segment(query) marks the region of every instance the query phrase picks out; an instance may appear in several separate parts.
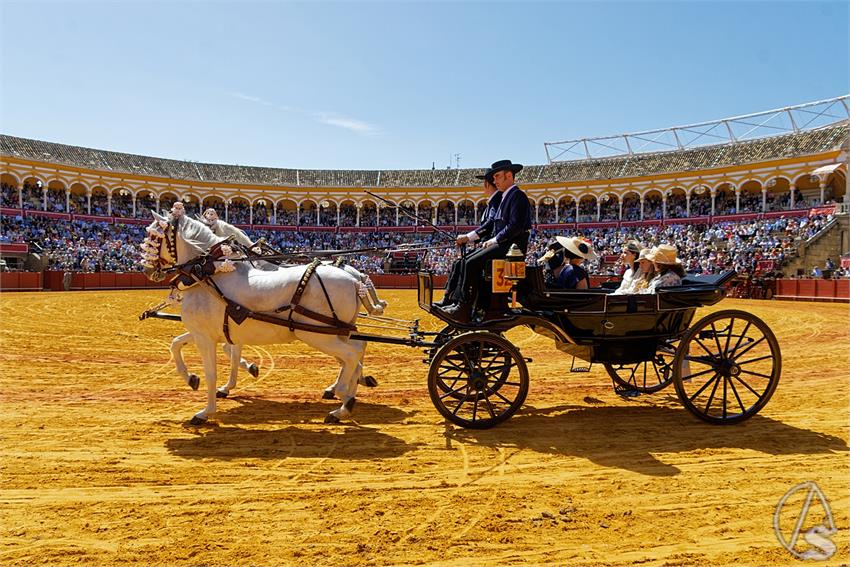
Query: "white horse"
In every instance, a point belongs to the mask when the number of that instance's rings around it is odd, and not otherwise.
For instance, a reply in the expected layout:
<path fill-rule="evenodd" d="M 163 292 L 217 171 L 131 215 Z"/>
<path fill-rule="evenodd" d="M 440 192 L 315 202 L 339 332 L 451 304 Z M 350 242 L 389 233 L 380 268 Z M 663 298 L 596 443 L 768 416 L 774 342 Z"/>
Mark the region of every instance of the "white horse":
<path fill-rule="evenodd" d="M 286 316 L 277 315 L 275 311 L 289 305 L 307 267 L 303 266 L 267 271 L 257 270 L 240 261 L 235 267 L 231 264 L 226 272 L 218 273 L 211 278 L 226 297 L 254 313 L 276 316 L 283 321 L 290 319 L 298 324 L 329 329 L 330 333 L 271 324 L 249 318 L 238 324 L 230 319 L 229 325 L 231 342 L 238 345 L 287 343 L 297 339 L 337 359 L 341 366 L 337 380 L 325 390 L 343 401 L 342 405 L 328 414 L 325 421 L 333 424 L 351 415 L 359 381 L 362 376 L 362 361 L 366 345 L 363 341 L 351 340 L 348 334 L 332 334 L 336 329 L 297 312 L 288 311 Z M 207 389 L 207 406 L 192 418 L 191 423 L 200 425 L 216 412 L 216 367 L 215 344 L 228 341 L 224 333 L 225 303 L 210 285 L 202 283 L 183 290 L 182 321 L 194 339 L 202 358 Z M 162 278 L 161 269 L 195 259 L 220 241 L 205 225 L 182 214 L 166 217 L 153 213 L 155 220 L 148 229 L 148 237 L 142 247 L 145 256 L 144 271 L 151 278 Z M 343 325 L 354 325 L 358 315 L 358 299 L 361 295 L 362 283 L 344 271 L 331 266 L 320 265 L 315 269 L 333 303 L 333 311 L 329 305 L 322 286 L 314 276 L 309 280 L 300 299 L 299 306 L 328 318 L 334 317 Z"/>

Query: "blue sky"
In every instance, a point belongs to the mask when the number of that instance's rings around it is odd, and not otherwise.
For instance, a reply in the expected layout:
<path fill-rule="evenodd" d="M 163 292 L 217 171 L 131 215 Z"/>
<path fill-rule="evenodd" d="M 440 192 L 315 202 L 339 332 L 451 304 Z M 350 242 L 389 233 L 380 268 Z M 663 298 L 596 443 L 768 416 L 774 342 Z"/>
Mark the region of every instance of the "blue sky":
<path fill-rule="evenodd" d="M 460 153 L 460 167 L 481 167 L 504 157 L 529 164 L 545 163 L 544 142 L 657 128 L 737 115 L 848 94 L 848 2 L 544 2 L 341 2 L 0 2 L 0 131 L 12 135 L 146 155 L 220 163 L 305 168 L 354 169 L 446 167 Z"/>

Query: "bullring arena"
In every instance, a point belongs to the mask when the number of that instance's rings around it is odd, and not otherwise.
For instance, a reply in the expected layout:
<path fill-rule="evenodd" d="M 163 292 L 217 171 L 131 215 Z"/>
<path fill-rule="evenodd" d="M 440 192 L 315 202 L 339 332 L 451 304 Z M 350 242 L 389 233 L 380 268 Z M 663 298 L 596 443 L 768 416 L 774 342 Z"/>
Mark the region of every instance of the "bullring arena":
<path fill-rule="evenodd" d="M 433 230 L 405 223 L 402 207 L 452 233 L 465 232 L 479 221 L 477 169 L 445 171 L 310 171 L 195 164 L 1 136 L 3 247 L 18 271 L 3 272 L 0 299 L 0 389 L 3 460 L 0 565 L 490 565 L 521 564 L 630 565 L 787 565 L 806 544 L 779 540 L 820 526 L 828 529 L 818 548 L 830 556 L 823 564 L 842 565 L 850 553 L 850 423 L 848 295 L 842 255 L 848 251 L 847 119 L 777 135 L 642 155 L 592 156 L 528 167 L 520 182 L 533 201 L 537 239 L 578 231 L 602 251 L 594 282 L 615 279 L 615 261 L 626 235 L 650 242 L 679 237 L 689 242 L 689 270 L 736 269 L 741 277 L 722 302 L 698 309 L 697 318 L 719 310 L 737 309 L 762 318 L 776 335 L 782 352 L 780 384 L 764 409 L 744 423 L 718 426 L 702 422 L 682 407 L 672 386 L 653 394 L 619 397 L 601 363 L 584 372 L 570 372 L 571 358 L 524 326 L 505 335 L 529 361 L 530 391 L 524 405 L 511 419 L 489 430 L 463 430 L 441 418 L 428 396 L 423 350 L 390 344 L 369 344 L 363 364 L 379 386 L 359 389 L 354 415 L 333 426 L 323 420 L 338 403 L 321 399 L 339 369 L 336 361 L 303 345 L 244 346 L 243 356 L 260 366 L 258 377 L 240 371 L 238 383 L 208 422 L 195 427 L 187 421 L 205 403 L 203 388 L 194 392 L 178 377 L 167 347 L 184 329 L 180 322 L 137 317 L 167 296 L 138 273 L 138 247 L 152 210 L 166 213 L 177 200 L 193 215 L 210 206 L 257 238 L 319 250 L 380 242 L 383 249 L 436 236 Z M 415 289 L 383 289 L 388 315 L 436 332 L 445 324 L 419 308 Z M 452 254 L 434 251 L 430 263 L 418 267 L 444 272 Z M 828 258 L 837 262 L 833 277 L 804 278 Z M 191 345 L 184 351 L 191 371 L 201 374 L 201 356 Z M 362 270 L 376 272 L 381 254 L 355 258 Z M 389 209 L 363 196 L 365 188 L 399 204 Z M 402 287 L 416 278 L 405 274 L 374 279 Z M 820 491 L 813 502 L 794 487 L 814 482 Z M 218 351 L 219 385 L 227 361 Z"/>

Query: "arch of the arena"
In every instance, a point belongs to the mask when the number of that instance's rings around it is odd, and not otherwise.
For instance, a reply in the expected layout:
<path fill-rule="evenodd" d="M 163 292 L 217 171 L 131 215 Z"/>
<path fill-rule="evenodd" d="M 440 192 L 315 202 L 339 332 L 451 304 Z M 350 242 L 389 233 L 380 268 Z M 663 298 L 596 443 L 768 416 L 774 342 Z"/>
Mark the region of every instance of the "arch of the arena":
<path fill-rule="evenodd" d="M 577 209 L 578 203 L 574 196 L 568 194 L 560 197 L 556 203 L 556 214 L 557 222 L 562 223 L 572 223 L 576 221 L 577 215 Z"/>
<path fill-rule="evenodd" d="M 111 189 L 109 193 L 109 203 L 110 215 L 125 218 L 131 218 L 135 216 L 135 197 L 131 190 L 125 187 L 120 186 Z"/>
<path fill-rule="evenodd" d="M 641 208 L 642 198 L 638 191 L 630 189 L 623 193 L 620 200 L 621 202 L 622 220 L 627 221 L 637 221 L 641 220 Z"/>
<path fill-rule="evenodd" d="M 336 202 L 326 198 L 319 201 L 319 225 L 325 227 L 330 227 L 337 226 L 339 220 L 338 217 L 338 206 Z"/>
<path fill-rule="evenodd" d="M 454 202 L 448 199 L 442 199 L 437 203 L 436 212 L 436 224 L 439 226 L 446 226 L 455 225 L 457 217 L 456 214 L 456 208 Z"/>
<path fill-rule="evenodd" d="M 24 178 L 21 189 L 21 196 L 22 204 L 24 209 L 39 210 L 43 208 L 44 194 L 43 195 L 44 180 L 36 176 L 28 176 Z"/>
<path fill-rule="evenodd" d="M 175 202 L 179 200 L 177 196 L 174 192 L 169 191 L 165 191 L 158 196 L 159 208 L 161 214 L 167 214 L 171 209 Z"/>
<path fill-rule="evenodd" d="M 416 202 L 412 199 L 403 199 L 398 203 L 399 207 L 398 226 L 415 226 L 417 223 L 415 219 L 416 209 Z"/>
<path fill-rule="evenodd" d="M 275 218 L 275 222 L 277 225 L 290 226 L 297 226 L 298 222 L 298 205 L 295 200 L 286 198 L 276 201 L 275 208 L 276 213 Z"/>
<path fill-rule="evenodd" d="M 140 188 L 137 188 L 134 196 L 135 208 L 134 218 L 139 218 L 148 219 L 152 218 L 151 211 L 159 211 L 159 201 L 158 197 L 151 188 L 144 186 Z"/>
<path fill-rule="evenodd" d="M 469 199 L 463 199 L 456 205 L 457 217 L 456 225 L 473 225 L 476 221 L 475 203 Z"/>
<path fill-rule="evenodd" d="M 298 225 L 303 226 L 317 226 L 319 223 L 319 214 L 318 203 L 312 199 L 304 199 L 299 204 L 299 214 Z"/>
<path fill-rule="evenodd" d="M 723 181 L 710 188 L 714 196 L 713 199 L 712 214 L 719 215 L 723 215 L 736 214 L 738 209 L 738 193 L 736 185 L 730 181 Z"/>
<path fill-rule="evenodd" d="M 679 185 L 675 185 L 666 189 L 664 193 L 666 198 L 663 204 L 663 214 L 665 218 L 685 218 L 689 216 L 690 196 L 688 189 Z"/>
<path fill-rule="evenodd" d="M 418 201 L 417 204 L 417 214 L 418 218 L 427 223 L 434 223 L 435 221 L 434 215 L 436 210 L 431 199 L 426 198 Z"/>
<path fill-rule="evenodd" d="M 192 193 L 187 193 L 182 196 L 181 202 L 183 202 L 186 213 L 192 218 L 194 218 L 202 213 L 201 204 L 201 198 L 199 195 Z"/>
<path fill-rule="evenodd" d="M 581 195 L 578 199 L 578 215 L 577 222 L 592 222 L 597 220 L 597 215 L 598 211 L 597 204 L 597 195 L 588 193 Z"/>
<path fill-rule="evenodd" d="M 201 204 L 201 214 L 208 209 L 213 208 L 221 219 L 225 218 L 225 199 L 222 195 L 212 194 L 204 197 Z"/>
<path fill-rule="evenodd" d="M 544 194 L 538 200 L 538 204 L 535 212 L 536 222 L 542 224 L 557 223 L 556 205 L 557 201 L 552 195 Z"/>
<path fill-rule="evenodd" d="M 597 201 L 598 213 L 598 219 L 601 221 L 616 221 L 620 220 L 620 208 L 621 202 L 618 194 L 614 192 L 606 192 L 599 196 Z"/>
<path fill-rule="evenodd" d="M 67 212 L 75 214 L 88 214 L 89 198 L 90 191 L 82 182 L 74 182 L 69 188 L 66 202 L 68 207 Z"/>
<path fill-rule="evenodd" d="M 68 198 L 66 181 L 56 178 L 47 181 L 46 190 L 44 194 L 46 200 L 44 210 L 51 212 L 56 212 L 63 213 L 67 212 L 67 198 Z"/>
<path fill-rule="evenodd" d="M 0 176 L 0 206 L 5 207 L 20 208 L 21 204 L 20 189 L 20 181 L 18 177 L 10 173 L 2 173 Z"/>
<path fill-rule="evenodd" d="M 641 218 L 644 220 L 659 220 L 663 218 L 665 200 L 661 188 L 651 188 L 643 193 Z"/>
<path fill-rule="evenodd" d="M 378 204 L 371 200 L 366 200 L 358 204 L 359 218 L 359 226 L 364 227 L 378 227 Z"/>
<path fill-rule="evenodd" d="M 777 211 L 783 210 L 783 208 L 787 208 L 791 200 L 791 191 L 792 183 L 790 178 L 784 175 L 774 175 L 765 180 L 763 187 L 765 189 L 764 194 L 764 212 Z"/>

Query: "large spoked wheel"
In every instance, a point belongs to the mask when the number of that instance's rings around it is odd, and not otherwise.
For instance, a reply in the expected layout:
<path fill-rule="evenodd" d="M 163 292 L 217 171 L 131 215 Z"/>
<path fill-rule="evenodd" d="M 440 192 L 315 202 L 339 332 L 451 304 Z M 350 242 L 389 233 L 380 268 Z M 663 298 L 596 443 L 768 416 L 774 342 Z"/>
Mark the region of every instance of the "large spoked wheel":
<path fill-rule="evenodd" d="M 502 336 L 487 332 L 471 332 L 454 337 L 439 349 L 431 363 L 428 378 L 429 393 L 434 406 L 446 419 L 464 428 L 482 429 L 492 427 L 510 418 L 523 404 L 528 392 L 529 380 L 527 366 L 518 349 Z"/>
<path fill-rule="evenodd" d="M 733 424 L 747 419 L 759 412 L 769 400 L 778 385 L 781 372 L 781 353 L 775 335 L 761 319 L 745 311 L 727 310 L 708 315 L 691 327 L 683 337 L 673 363 L 673 378 L 678 397 L 686 408 L 701 419 L 714 424 Z"/>
<path fill-rule="evenodd" d="M 661 342 L 657 350 L 655 356 L 652 360 L 628 364 L 620 364 L 604 363 L 605 369 L 614 382 L 625 389 L 647 394 L 657 392 L 670 385 L 673 381 L 672 363 L 676 352 L 678 340 Z"/>
<path fill-rule="evenodd" d="M 451 339 L 462 332 L 457 328 L 447 325 L 435 336 L 435 341 L 439 346 L 433 347 L 429 352 L 429 358 L 428 363 L 432 362 L 434 357 L 441 346 L 446 344 Z M 464 393 L 459 391 L 448 383 L 441 377 L 437 377 L 437 386 L 443 392 L 456 399 L 463 399 Z M 502 384 L 507 378 L 510 372 L 509 355 L 502 353 L 505 362 L 501 365 L 502 369 L 502 373 L 501 380 L 493 384 L 493 390 L 498 391 Z M 496 334 L 502 336 L 500 332 Z"/>

